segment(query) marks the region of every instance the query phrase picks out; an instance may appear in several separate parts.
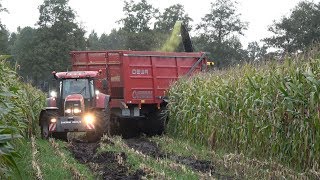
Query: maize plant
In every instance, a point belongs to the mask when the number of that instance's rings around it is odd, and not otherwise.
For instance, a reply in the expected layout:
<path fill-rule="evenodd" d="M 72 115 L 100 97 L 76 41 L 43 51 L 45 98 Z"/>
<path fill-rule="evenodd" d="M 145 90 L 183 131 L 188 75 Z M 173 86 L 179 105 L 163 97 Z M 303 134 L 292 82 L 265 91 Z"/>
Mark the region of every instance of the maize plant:
<path fill-rule="evenodd" d="M 214 147 L 225 149 L 230 152 L 243 153 L 253 157 L 271 159 L 284 163 L 298 170 L 315 169 L 319 172 L 320 151 L 320 59 L 315 58 L 310 60 L 296 60 L 288 59 L 282 63 L 271 62 L 261 65 L 245 65 L 227 70 L 201 74 L 189 79 L 182 79 L 174 84 L 169 91 L 170 102 L 169 106 L 170 118 L 168 125 L 168 132 L 172 135 L 190 139 L 207 145 L 209 136 L 213 134 Z"/>
<path fill-rule="evenodd" d="M 24 83 L 19 80 L 19 77 L 15 71 L 10 66 L 6 61 L 9 56 L 0 56 L 0 179 L 5 178 L 9 178 L 10 170 L 15 168 L 16 170 L 17 167 L 14 160 L 14 157 L 18 157 L 20 156 L 16 153 L 14 141 L 16 139 L 21 139 L 23 136 L 28 137 L 28 135 L 36 133 L 36 124 L 38 119 L 37 115 L 43 106 L 45 99 L 45 95 L 41 91 L 36 89 L 30 85 Z"/>

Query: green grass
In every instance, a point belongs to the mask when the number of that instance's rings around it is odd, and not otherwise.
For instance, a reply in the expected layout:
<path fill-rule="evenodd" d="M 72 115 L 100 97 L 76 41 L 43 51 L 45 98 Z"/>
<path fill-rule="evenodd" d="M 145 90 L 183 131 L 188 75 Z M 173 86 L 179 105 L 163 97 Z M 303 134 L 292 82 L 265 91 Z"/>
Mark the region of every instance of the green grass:
<path fill-rule="evenodd" d="M 55 153 L 55 149 L 51 146 L 49 141 L 40 139 L 36 139 L 36 143 L 38 151 L 37 156 L 38 163 L 41 169 L 44 179 L 72 179 L 72 175 L 69 169 L 65 168 L 61 159 L 60 156 Z M 22 158 L 15 158 L 22 177 L 22 179 L 35 179 L 35 175 L 32 167 L 31 146 L 31 142 L 27 141 L 23 141 L 17 144 L 17 145 Z M 66 142 L 58 142 L 59 144 L 60 151 L 62 151 L 66 156 L 67 163 L 73 166 L 83 175 L 85 179 L 96 179 L 93 174 L 85 164 L 81 164 L 74 159 L 71 154 L 66 148 Z M 14 172 L 13 179 L 20 179 L 18 172 Z"/>
<path fill-rule="evenodd" d="M 34 176 L 32 167 L 31 163 L 32 159 L 31 152 L 31 142 L 29 141 L 23 141 L 25 140 L 16 142 L 16 146 L 19 154 L 21 155 L 21 158 L 15 158 L 16 163 L 18 167 L 20 174 L 16 171 L 13 172 L 13 179 L 19 179 L 22 177 L 24 178 L 22 179 L 34 179 Z M 21 177 L 20 176 L 21 174 Z"/>
<path fill-rule="evenodd" d="M 261 161 L 247 157 L 242 154 L 228 153 L 222 149 L 218 149 L 217 151 L 211 151 L 207 146 L 191 142 L 190 140 L 175 138 L 171 138 L 167 136 L 159 136 L 150 138 L 150 140 L 158 144 L 160 148 L 164 153 L 178 155 L 184 157 L 190 157 L 194 158 L 198 160 L 202 160 L 211 161 L 215 169 L 215 173 L 229 177 L 236 177 L 242 179 L 280 179 L 284 177 L 291 179 L 305 179 L 309 178 L 313 179 L 317 177 L 314 177 L 301 174 L 281 165 L 271 161 Z"/>
<path fill-rule="evenodd" d="M 176 138 L 174 139 L 167 136 L 155 136 L 150 138 L 150 140 L 158 144 L 163 152 L 171 154 L 171 153 L 176 155 L 188 157 L 195 157 L 196 159 L 200 159 L 204 160 L 212 158 L 213 152 L 210 151 L 207 146 L 204 146 L 200 144 L 193 143 L 186 139 Z M 223 154 L 223 151 L 219 153 Z"/>
<path fill-rule="evenodd" d="M 199 174 L 191 170 L 190 168 L 180 164 L 178 164 L 168 159 L 156 159 L 152 157 L 145 155 L 139 153 L 133 150 L 126 146 L 120 137 L 115 137 L 111 140 L 116 144 L 114 145 L 106 144 L 102 144 L 100 151 L 124 152 L 127 156 L 127 162 L 131 172 L 141 169 L 148 172 L 152 172 L 149 175 L 147 172 L 147 178 L 151 178 L 180 179 L 199 179 Z"/>
<path fill-rule="evenodd" d="M 66 147 L 67 146 L 66 142 L 58 141 L 57 142 L 59 145 L 61 153 L 62 151 L 66 156 L 66 161 L 72 166 L 76 167 L 77 170 L 83 175 L 84 175 L 85 179 L 97 179 L 91 171 L 86 165 L 80 163 L 75 159 L 74 158 L 72 154 Z"/>
<path fill-rule="evenodd" d="M 50 145 L 48 141 L 39 139 L 41 140 L 36 141 L 39 153 L 38 156 L 38 162 L 42 171 L 44 179 L 71 179 L 72 177 L 70 171 L 66 169 L 63 165 L 61 158 L 57 155 L 55 153 L 54 148 Z"/>

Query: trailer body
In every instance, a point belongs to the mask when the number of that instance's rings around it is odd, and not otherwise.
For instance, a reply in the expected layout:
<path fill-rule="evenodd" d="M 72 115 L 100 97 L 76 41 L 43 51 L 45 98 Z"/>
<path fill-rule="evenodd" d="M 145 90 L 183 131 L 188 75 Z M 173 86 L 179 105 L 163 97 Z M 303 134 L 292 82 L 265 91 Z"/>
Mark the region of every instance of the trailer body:
<path fill-rule="evenodd" d="M 133 104 L 139 107 L 143 106 L 145 104 L 155 104 L 159 107 L 163 100 L 171 84 L 181 77 L 185 76 L 204 53 L 177 53 L 141 51 L 71 51 L 72 63 L 72 71 L 97 71 L 102 70 L 102 79 L 97 80 L 96 87 L 102 92 L 110 95 L 111 99 L 110 107 L 120 107 Z M 206 70 L 206 60 L 205 58 L 198 64 L 193 73 L 195 73 Z"/>
<path fill-rule="evenodd" d="M 151 129 L 151 133 L 155 132 L 159 134 L 163 132 L 165 119 L 167 119 L 166 106 L 168 101 L 167 92 L 170 86 L 180 78 L 188 76 L 206 70 L 207 61 L 205 52 L 194 52 L 190 53 L 182 52 L 167 52 L 145 51 L 132 51 L 117 50 L 113 51 L 71 51 L 72 71 L 101 71 L 101 78 L 96 80 L 95 84 L 99 91 L 110 96 L 110 103 L 111 119 L 117 121 L 124 118 L 132 121 L 133 120 L 143 119 L 142 126 L 146 133 Z M 119 122 L 114 123 L 119 125 Z M 128 125 L 133 127 L 134 125 Z"/>

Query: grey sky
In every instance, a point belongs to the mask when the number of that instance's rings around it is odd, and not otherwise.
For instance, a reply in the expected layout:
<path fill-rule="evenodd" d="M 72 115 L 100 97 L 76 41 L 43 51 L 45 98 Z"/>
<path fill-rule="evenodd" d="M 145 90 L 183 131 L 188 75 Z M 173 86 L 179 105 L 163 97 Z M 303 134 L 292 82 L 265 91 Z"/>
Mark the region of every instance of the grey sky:
<path fill-rule="evenodd" d="M 279 20 L 281 17 L 289 14 L 290 10 L 296 6 L 300 0 L 238 0 L 238 12 L 242 14 L 241 20 L 249 22 L 249 27 L 245 34 L 241 39 L 245 46 L 250 41 L 258 41 L 265 37 L 270 36 L 270 34 L 267 30 L 267 27 L 272 24 L 273 20 Z M 112 28 L 116 28 L 119 26 L 115 22 L 123 17 L 122 6 L 123 8 L 123 0 L 92 0 L 88 1 L 80 0 L 70 0 L 69 5 L 76 11 L 78 16 L 77 19 L 84 26 L 89 34 L 94 29 L 99 35 L 103 33 L 109 33 Z M 1 15 L 1 22 L 6 25 L 10 32 L 14 32 L 18 26 L 24 27 L 27 26 L 34 26 L 38 19 L 39 13 L 37 7 L 44 1 L 40 0 L 2 0 L 2 5 L 9 10 L 9 14 L 3 13 Z M 209 12 L 210 4 L 214 0 L 199 0 L 195 1 L 187 0 L 148 0 L 153 6 L 160 9 L 160 11 L 169 6 L 178 3 L 184 5 L 185 10 L 194 21 L 193 23 L 195 24 L 199 23 L 202 17 Z M 314 2 L 320 2 L 318 0 Z"/>

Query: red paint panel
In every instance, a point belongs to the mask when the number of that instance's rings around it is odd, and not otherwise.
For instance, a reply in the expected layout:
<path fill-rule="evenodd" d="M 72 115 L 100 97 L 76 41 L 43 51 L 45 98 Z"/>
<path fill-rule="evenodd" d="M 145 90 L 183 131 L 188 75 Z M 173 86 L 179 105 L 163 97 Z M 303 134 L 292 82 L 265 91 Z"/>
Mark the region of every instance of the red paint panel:
<path fill-rule="evenodd" d="M 110 95 L 111 97 L 111 107 L 120 107 L 122 102 L 129 104 L 141 104 L 141 102 L 152 104 L 160 103 L 162 101 L 157 97 L 165 95 L 165 91 L 179 78 L 185 75 L 204 53 L 198 52 L 194 53 L 176 52 L 166 52 L 144 51 L 128 51 L 117 50 L 113 51 L 75 51 L 71 52 L 73 70 L 103 70 L 101 78 L 95 82 L 100 91 Z M 108 91 L 102 91 L 102 79 L 107 79 L 108 85 Z M 203 60 L 198 66 L 193 73 L 200 71 L 202 66 L 206 66 L 206 60 Z"/>

